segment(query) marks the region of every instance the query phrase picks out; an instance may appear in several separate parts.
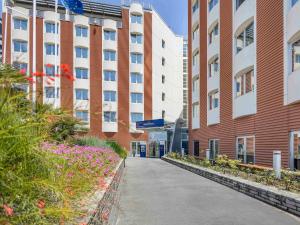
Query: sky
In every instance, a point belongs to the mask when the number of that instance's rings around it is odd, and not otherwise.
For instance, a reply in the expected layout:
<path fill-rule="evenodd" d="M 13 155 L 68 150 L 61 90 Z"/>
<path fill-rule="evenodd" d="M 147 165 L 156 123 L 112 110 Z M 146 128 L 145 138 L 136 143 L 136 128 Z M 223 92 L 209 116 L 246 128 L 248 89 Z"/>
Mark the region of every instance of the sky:
<path fill-rule="evenodd" d="M 147 4 L 151 4 L 154 8 L 161 16 L 176 34 L 181 35 L 186 37 L 187 35 L 187 25 L 188 15 L 187 8 L 188 8 L 187 4 L 188 0 L 141 0 L 139 1 L 144 2 Z M 96 0 L 103 3 L 107 3 L 120 5 L 121 4 L 121 0 Z M 2 13 L 2 1 L 4 1 L 5 0 L 1 0 L 0 10 Z"/>

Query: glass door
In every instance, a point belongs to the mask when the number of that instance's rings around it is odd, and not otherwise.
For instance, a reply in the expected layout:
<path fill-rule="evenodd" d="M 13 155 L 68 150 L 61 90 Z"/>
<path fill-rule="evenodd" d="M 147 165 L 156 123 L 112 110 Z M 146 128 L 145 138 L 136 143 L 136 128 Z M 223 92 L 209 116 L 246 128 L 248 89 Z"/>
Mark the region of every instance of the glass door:
<path fill-rule="evenodd" d="M 290 139 L 290 161 L 289 166 L 291 170 L 300 170 L 300 132 L 291 132 Z"/>
<path fill-rule="evenodd" d="M 219 140 L 213 139 L 211 140 L 209 140 L 210 157 L 210 160 L 215 160 L 219 153 Z"/>
<path fill-rule="evenodd" d="M 132 156 L 135 157 L 140 157 L 140 149 L 139 144 L 140 146 L 139 142 L 131 142 L 131 148 Z"/>

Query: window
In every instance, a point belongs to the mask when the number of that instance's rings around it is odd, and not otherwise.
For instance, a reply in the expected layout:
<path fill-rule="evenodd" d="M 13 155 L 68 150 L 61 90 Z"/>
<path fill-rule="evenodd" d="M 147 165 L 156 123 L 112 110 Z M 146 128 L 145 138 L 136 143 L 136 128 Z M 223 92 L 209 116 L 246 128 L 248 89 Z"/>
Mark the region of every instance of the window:
<path fill-rule="evenodd" d="M 246 94 L 250 92 L 254 91 L 254 73 L 253 69 L 248 72 L 244 74 L 240 75 L 235 78 L 236 86 L 236 96 L 238 97 Z"/>
<path fill-rule="evenodd" d="M 199 157 L 200 155 L 200 148 L 199 141 L 194 141 L 193 144 L 194 155 L 195 157 Z"/>
<path fill-rule="evenodd" d="M 13 67 L 18 70 L 22 70 L 26 73 L 27 73 L 28 67 L 27 63 L 13 62 Z"/>
<path fill-rule="evenodd" d="M 300 0 L 291 0 L 291 5 L 292 7 Z"/>
<path fill-rule="evenodd" d="M 246 1 L 244 0 L 236 0 L 236 10 Z"/>
<path fill-rule="evenodd" d="M 192 117 L 195 118 L 199 118 L 199 103 L 195 103 L 194 105 L 193 103 L 192 110 Z"/>
<path fill-rule="evenodd" d="M 116 72 L 114 71 L 104 71 L 104 80 L 107 81 L 116 81 Z"/>
<path fill-rule="evenodd" d="M 165 42 L 162 38 L 162 48 L 165 48 L 166 43 Z"/>
<path fill-rule="evenodd" d="M 88 58 L 88 49 L 84 47 L 75 47 L 76 54 L 76 58 Z"/>
<path fill-rule="evenodd" d="M 104 40 L 108 40 L 115 41 L 116 39 L 116 32 L 114 31 L 108 30 L 104 30 Z"/>
<path fill-rule="evenodd" d="M 209 99 L 209 110 L 211 110 L 215 109 L 219 107 L 219 93 L 220 92 L 217 91 L 213 92 L 208 95 Z"/>
<path fill-rule="evenodd" d="M 244 48 L 250 45 L 254 42 L 254 22 L 253 22 L 248 26 L 247 26 L 245 30 L 240 33 L 236 38 L 236 53 L 238 53 Z"/>
<path fill-rule="evenodd" d="M 75 70 L 76 74 L 76 78 L 79 79 L 88 79 L 88 69 L 84 68 L 76 68 Z"/>
<path fill-rule="evenodd" d="M 116 102 L 116 92 L 114 91 L 104 91 L 104 101 L 107 102 Z"/>
<path fill-rule="evenodd" d="M 166 113 L 165 110 L 162 110 L 162 119 L 166 119 L 165 118 Z"/>
<path fill-rule="evenodd" d="M 76 33 L 76 37 L 88 37 L 88 28 L 83 26 L 77 26 L 75 27 Z"/>
<path fill-rule="evenodd" d="M 197 53 L 194 53 L 192 61 L 193 65 L 194 66 L 200 65 L 199 64 L 199 59 L 200 61 L 199 55 L 199 51 L 195 52 Z"/>
<path fill-rule="evenodd" d="M 194 29 L 192 35 L 193 40 L 197 39 L 196 38 L 199 34 L 199 25 L 197 25 Z"/>
<path fill-rule="evenodd" d="M 215 139 L 210 139 L 212 140 L 209 140 L 210 157 L 210 160 L 215 160 L 217 157 L 219 153 L 219 140 Z"/>
<path fill-rule="evenodd" d="M 296 71 L 296 70 L 300 69 L 300 40 L 298 40 L 298 41 L 292 44 L 292 59 L 293 57 L 292 63 L 293 61 L 292 66 L 292 72 Z"/>
<path fill-rule="evenodd" d="M 165 93 L 162 93 L 162 101 L 165 101 L 165 97 L 166 97 Z"/>
<path fill-rule="evenodd" d="M 116 122 L 116 112 L 109 111 L 105 111 L 104 114 L 104 121 L 107 122 Z"/>
<path fill-rule="evenodd" d="M 255 137 L 238 137 L 237 140 L 237 159 L 241 160 L 242 163 L 250 164 L 254 164 L 255 162 Z"/>
<path fill-rule="evenodd" d="M 131 43 L 134 44 L 142 44 L 142 35 L 140 34 L 136 34 L 132 33 L 131 36 Z"/>
<path fill-rule="evenodd" d="M 88 111 L 76 111 L 76 118 L 82 121 L 83 122 L 88 123 L 89 122 L 88 115 Z"/>
<path fill-rule="evenodd" d="M 138 73 L 131 73 L 131 83 L 140 83 L 138 84 L 142 83 L 142 74 Z"/>
<path fill-rule="evenodd" d="M 131 122 L 135 123 L 136 122 L 143 121 L 143 113 L 131 113 Z"/>
<path fill-rule="evenodd" d="M 45 45 L 45 49 L 46 55 L 55 55 L 55 44 L 47 43 Z M 57 45 L 57 48 L 56 55 L 58 55 L 59 47 L 59 45 Z"/>
<path fill-rule="evenodd" d="M 213 43 L 218 36 L 219 34 L 219 26 L 217 23 L 210 32 L 209 35 L 209 44 Z"/>
<path fill-rule="evenodd" d="M 45 87 L 45 94 L 46 98 L 55 98 L 55 88 L 53 87 Z"/>
<path fill-rule="evenodd" d="M 162 57 L 162 66 L 165 66 L 166 61 L 164 57 Z"/>
<path fill-rule="evenodd" d="M 138 53 L 131 53 L 131 63 L 136 64 L 142 64 L 142 54 Z"/>
<path fill-rule="evenodd" d="M 104 50 L 104 60 L 107 61 L 116 61 L 116 52 L 111 50 Z"/>
<path fill-rule="evenodd" d="M 165 82 L 165 75 L 162 75 L 162 84 L 166 83 Z"/>
<path fill-rule="evenodd" d="M 45 72 L 47 76 L 51 76 L 54 77 L 56 72 L 59 70 L 57 65 L 57 69 L 55 72 L 55 66 L 53 65 L 46 65 L 45 68 Z"/>
<path fill-rule="evenodd" d="M 21 30 L 22 30 L 26 31 L 27 29 L 27 20 L 24 19 L 14 18 L 14 29 Z"/>
<path fill-rule="evenodd" d="M 74 90 L 76 91 L 76 100 L 88 100 L 88 90 L 86 89 L 78 89 Z"/>
<path fill-rule="evenodd" d="M 216 59 L 211 62 L 208 66 L 209 72 L 208 70 L 209 74 L 208 73 L 209 77 L 213 77 L 214 76 L 219 75 L 219 58 L 217 57 Z"/>
<path fill-rule="evenodd" d="M 192 87 L 193 95 L 199 95 L 199 77 L 198 76 L 194 78 L 192 83 Z"/>
<path fill-rule="evenodd" d="M 45 29 L 46 33 L 53 33 L 54 35 L 55 31 L 55 23 L 49 22 L 45 22 Z M 57 34 L 59 29 L 59 24 L 57 24 Z"/>
<path fill-rule="evenodd" d="M 14 40 L 13 42 L 14 44 L 14 52 L 19 52 L 26 53 L 27 51 L 27 42 L 25 41 Z"/>
<path fill-rule="evenodd" d="M 210 11 L 218 4 L 218 0 L 209 0 L 209 11 Z"/>
<path fill-rule="evenodd" d="M 199 0 L 195 0 L 194 5 L 193 3 L 192 9 L 193 13 L 197 11 L 199 7 Z"/>
<path fill-rule="evenodd" d="M 141 15 L 131 14 L 131 23 L 142 24 L 142 16 Z"/>
<path fill-rule="evenodd" d="M 131 103 L 143 103 L 143 94 L 141 93 L 131 93 Z"/>

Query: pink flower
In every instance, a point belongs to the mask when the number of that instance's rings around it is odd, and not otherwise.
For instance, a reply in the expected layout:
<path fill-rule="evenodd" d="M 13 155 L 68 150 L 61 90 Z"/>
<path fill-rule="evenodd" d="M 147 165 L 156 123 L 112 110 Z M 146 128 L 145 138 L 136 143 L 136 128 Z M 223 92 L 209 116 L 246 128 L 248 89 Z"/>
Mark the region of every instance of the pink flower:
<path fill-rule="evenodd" d="M 3 206 L 6 216 L 12 216 L 13 214 L 13 209 L 7 205 L 5 203 Z"/>

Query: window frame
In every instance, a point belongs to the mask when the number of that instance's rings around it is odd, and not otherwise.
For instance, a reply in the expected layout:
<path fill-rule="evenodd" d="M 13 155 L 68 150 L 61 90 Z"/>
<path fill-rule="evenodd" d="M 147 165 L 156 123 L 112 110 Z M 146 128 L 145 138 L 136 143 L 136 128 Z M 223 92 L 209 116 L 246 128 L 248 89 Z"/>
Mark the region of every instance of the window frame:
<path fill-rule="evenodd" d="M 103 92 L 103 101 L 106 102 L 117 102 L 117 93 L 116 91 L 106 90 L 104 91 Z"/>
<path fill-rule="evenodd" d="M 115 111 L 104 111 L 103 114 L 103 121 L 106 123 L 116 123 L 117 121 L 117 112 Z M 108 117 L 108 121 L 107 119 Z"/>
<path fill-rule="evenodd" d="M 89 111 L 87 110 L 76 110 L 75 113 L 75 117 L 81 121 L 82 122 L 88 124 L 89 122 Z M 84 117 L 83 119 L 81 114 L 80 116 L 78 115 L 79 113 L 82 114 L 82 113 L 86 113 L 86 120 Z"/>
<path fill-rule="evenodd" d="M 130 95 L 130 102 L 133 104 L 143 104 L 144 100 L 143 97 L 144 99 L 143 93 L 135 92 L 131 92 Z"/>
<path fill-rule="evenodd" d="M 209 157 L 211 161 L 212 160 L 213 161 L 217 159 L 217 158 L 220 153 L 220 139 L 209 139 L 208 147 L 209 147 L 210 153 Z M 216 150 L 216 146 L 218 147 Z M 217 146 L 216 144 L 217 142 Z M 211 145 L 212 144 L 214 145 Z"/>
<path fill-rule="evenodd" d="M 89 91 L 88 89 L 80 88 L 76 88 L 75 91 L 75 99 L 79 101 L 88 101 L 89 99 Z M 80 96 L 79 94 L 80 92 Z M 86 97 L 85 95 L 86 93 Z"/>
<path fill-rule="evenodd" d="M 28 29 L 28 20 L 23 18 L 15 17 L 14 16 L 13 21 L 14 29 L 16 30 L 20 30 L 27 31 Z M 18 25 L 18 27 L 16 27 L 17 23 L 16 25 L 17 20 L 19 22 Z M 22 26 L 25 24 L 25 27 Z"/>
<path fill-rule="evenodd" d="M 250 164 L 252 163 L 248 163 L 247 157 L 248 157 L 247 151 L 248 152 L 247 148 L 248 144 L 248 139 L 253 138 L 253 146 L 254 150 L 253 159 L 253 163 L 251 164 L 255 164 L 256 158 L 256 142 L 255 135 L 249 135 L 247 136 L 237 136 L 236 139 L 236 159 L 239 159 L 239 139 L 242 139 L 244 144 L 243 157 L 242 163 L 246 164 Z"/>
<path fill-rule="evenodd" d="M 87 26 L 81 25 L 75 25 L 75 36 L 81 38 L 79 37 L 83 38 L 87 38 L 88 36 L 88 30 L 89 30 Z"/>
<path fill-rule="evenodd" d="M 81 79 L 85 80 L 89 79 L 89 72 L 87 68 L 77 67 L 75 69 L 75 73 L 76 79 Z M 86 71 L 86 74 L 81 73 L 84 71 Z M 80 74 L 76 73 L 80 71 Z"/>
<path fill-rule="evenodd" d="M 103 73 L 103 80 L 106 82 L 116 82 L 117 80 L 117 78 L 116 71 L 110 70 L 104 70 Z M 105 78 L 109 77 L 109 79 L 107 79 Z M 110 79 L 113 77 L 115 79 Z M 114 74 L 113 75 L 113 76 L 110 75 Z"/>
<path fill-rule="evenodd" d="M 104 30 L 103 35 L 104 35 L 103 37 L 105 41 L 116 41 L 116 35 L 117 37 L 116 32 L 115 30 Z"/>

